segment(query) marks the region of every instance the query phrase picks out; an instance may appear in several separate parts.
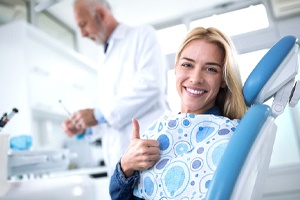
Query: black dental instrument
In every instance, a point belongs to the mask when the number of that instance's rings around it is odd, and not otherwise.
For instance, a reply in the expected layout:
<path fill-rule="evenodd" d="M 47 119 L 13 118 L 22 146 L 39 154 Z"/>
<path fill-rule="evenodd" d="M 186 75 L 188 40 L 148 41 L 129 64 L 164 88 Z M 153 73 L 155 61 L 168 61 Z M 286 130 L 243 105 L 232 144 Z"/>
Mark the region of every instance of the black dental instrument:
<path fill-rule="evenodd" d="M 0 132 L 4 127 L 12 118 L 17 112 L 18 114 L 18 109 L 14 108 L 13 108 L 11 112 L 7 115 L 7 113 L 4 113 L 0 120 Z"/>
<path fill-rule="evenodd" d="M 64 105 L 60 99 L 59 102 L 63 108 L 67 113 L 70 117 L 71 113 Z"/>

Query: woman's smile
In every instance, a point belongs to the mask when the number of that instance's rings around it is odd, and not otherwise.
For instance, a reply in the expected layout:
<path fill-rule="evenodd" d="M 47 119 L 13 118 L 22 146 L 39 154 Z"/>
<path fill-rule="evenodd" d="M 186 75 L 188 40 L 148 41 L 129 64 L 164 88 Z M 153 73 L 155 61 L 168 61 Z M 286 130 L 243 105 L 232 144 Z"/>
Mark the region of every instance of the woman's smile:
<path fill-rule="evenodd" d="M 198 89 L 194 89 L 186 87 L 185 86 L 186 91 L 192 95 L 200 95 L 206 92 L 205 90 Z"/>

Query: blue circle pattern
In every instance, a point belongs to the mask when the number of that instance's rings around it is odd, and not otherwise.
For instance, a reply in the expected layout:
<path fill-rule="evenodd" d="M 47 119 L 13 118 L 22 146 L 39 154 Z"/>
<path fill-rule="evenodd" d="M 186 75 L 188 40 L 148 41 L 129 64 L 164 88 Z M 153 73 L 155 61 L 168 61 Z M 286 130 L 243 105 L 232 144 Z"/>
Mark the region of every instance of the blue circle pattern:
<path fill-rule="evenodd" d="M 144 199 L 158 199 L 162 200 L 167 199 L 204 199 L 215 170 L 222 155 L 235 129 L 240 120 L 231 120 L 225 117 L 212 115 L 177 114 L 172 116 L 164 115 L 158 120 L 143 134 L 143 138 L 157 139 L 160 142 L 161 158 L 154 166 L 147 170 L 140 173 L 140 179 L 134 190 L 134 195 Z"/>

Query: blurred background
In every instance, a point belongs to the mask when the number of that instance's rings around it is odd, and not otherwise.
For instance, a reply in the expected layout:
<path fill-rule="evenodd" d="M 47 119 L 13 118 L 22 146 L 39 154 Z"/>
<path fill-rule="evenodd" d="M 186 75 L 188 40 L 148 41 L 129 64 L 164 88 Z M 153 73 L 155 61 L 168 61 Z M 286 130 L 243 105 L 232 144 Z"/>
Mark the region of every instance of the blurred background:
<path fill-rule="evenodd" d="M 64 107 L 71 113 L 81 108 L 92 107 L 96 106 L 96 75 L 95 71 L 98 62 L 102 55 L 102 47 L 82 37 L 74 21 L 72 0 L 0 0 L 0 89 L 2 93 L 0 102 L 0 113 L 9 113 L 14 107 L 20 110 L 1 132 L 9 133 L 11 137 L 25 134 L 32 136 L 32 145 L 30 149 L 59 154 L 66 158 L 59 166 L 39 166 L 53 172 L 44 174 L 43 170 L 29 171 L 19 168 L 12 172 L 9 178 L 9 191 L 1 199 L 47 199 L 48 194 L 56 195 L 54 199 L 109 199 L 107 190 L 103 185 L 108 184 L 105 168 L 101 154 L 101 140 L 91 144 L 86 141 L 75 138 L 67 138 L 61 129 L 61 123 L 68 115 Z M 173 69 L 176 52 L 179 44 L 187 32 L 195 26 L 216 27 L 228 34 L 236 46 L 243 82 L 268 49 L 285 35 L 293 35 L 300 38 L 300 0 L 187 0 L 183 1 L 175 0 L 129 0 L 125 1 L 113 0 L 108 0 L 117 19 L 130 25 L 149 24 L 155 28 L 169 68 L 168 83 L 168 96 L 172 110 L 178 108 L 179 100 L 174 85 L 174 73 Z M 284 113 L 276 119 L 278 129 L 269 172 L 265 187 L 264 199 L 300 199 L 300 145 L 299 104 L 295 108 L 287 107 Z M 58 192 L 55 188 L 65 188 Z"/>

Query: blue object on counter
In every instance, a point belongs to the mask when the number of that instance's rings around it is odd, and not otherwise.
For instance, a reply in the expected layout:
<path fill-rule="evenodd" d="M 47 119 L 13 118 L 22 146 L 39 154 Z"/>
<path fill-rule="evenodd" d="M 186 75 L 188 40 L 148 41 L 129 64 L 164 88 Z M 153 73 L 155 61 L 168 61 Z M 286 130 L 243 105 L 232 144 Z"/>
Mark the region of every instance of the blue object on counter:
<path fill-rule="evenodd" d="M 87 136 L 88 136 L 92 134 L 91 128 L 86 128 L 82 134 L 77 134 L 76 137 L 78 140 L 84 139 L 86 135 Z"/>
<path fill-rule="evenodd" d="M 29 150 L 32 145 L 32 137 L 28 135 L 19 135 L 17 136 L 11 137 L 10 142 L 10 148 L 13 150 Z"/>
<path fill-rule="evenodd" d="M 85 137 L 84 134 L 79 134 L 75 136 L 77 137 L 76 138 L 79 140 L 83 139 Z"/>

